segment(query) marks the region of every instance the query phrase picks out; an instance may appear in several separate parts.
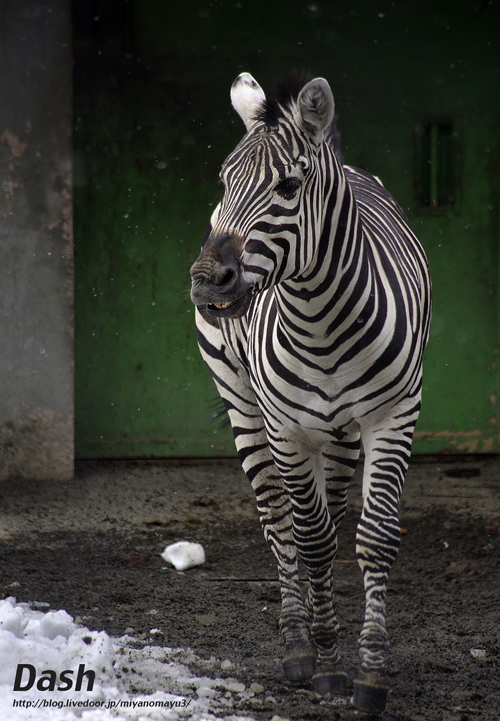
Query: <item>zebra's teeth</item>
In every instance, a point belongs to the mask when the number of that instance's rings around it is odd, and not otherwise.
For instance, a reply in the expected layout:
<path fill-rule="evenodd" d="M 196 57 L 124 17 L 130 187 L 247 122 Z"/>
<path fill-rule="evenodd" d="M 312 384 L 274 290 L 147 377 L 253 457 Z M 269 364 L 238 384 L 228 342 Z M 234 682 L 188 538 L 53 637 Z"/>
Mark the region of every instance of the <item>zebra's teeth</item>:
<path fill-rule="evenodd" d="M 224 309 L 229 307 L 235 303 L 233 302 L 224 302 L 220 303 L 213 303 L 214 306 L 218 309 Z"/>

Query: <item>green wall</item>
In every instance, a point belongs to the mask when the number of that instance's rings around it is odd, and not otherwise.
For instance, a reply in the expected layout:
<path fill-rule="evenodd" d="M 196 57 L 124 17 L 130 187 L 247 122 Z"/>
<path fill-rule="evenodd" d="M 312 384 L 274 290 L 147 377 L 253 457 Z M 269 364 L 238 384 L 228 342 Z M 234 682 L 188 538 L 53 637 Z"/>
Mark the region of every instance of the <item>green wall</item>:
<path fill-rule="evenodd" d="M 75 15 L 75 74 L 76 448 L 78 457 L 233 456 L 232 434 L 213 419 L 216 392 L 197 352 L 192 305 L 189 299 L 189 267 L 198 254 L 203 230 L 220 195 L 218 172 L 223 159 L 243 135 L 244 127 L 230 106 L 229 87 L 241 70 L 250 71 L 267 91 L 292 68 L 305 68 L 328 79 L 335 96 L 346 162 L 375 172 L 399 201 L 424 244 L 430 262 L 434 288 L 434 317 L 424 371 L 423 409 L 417 428 L 415 452 L 498 452 L 499 244 L 499 151 L 498 147 L 500 56 L 496 34 L 500 19 L 499 5 L 422 2 L 271 3 L 260 0 L 234 3 L 185 1 L 173 10 L 170 2 L 108 0 L 98 19 L 82 8 Z M 420 208 L 415 200 L 415 179 L 421 159 L 413 131 L 424 122 L 444 118 L 453 123 L 456 204 L 442 209 Z"/>

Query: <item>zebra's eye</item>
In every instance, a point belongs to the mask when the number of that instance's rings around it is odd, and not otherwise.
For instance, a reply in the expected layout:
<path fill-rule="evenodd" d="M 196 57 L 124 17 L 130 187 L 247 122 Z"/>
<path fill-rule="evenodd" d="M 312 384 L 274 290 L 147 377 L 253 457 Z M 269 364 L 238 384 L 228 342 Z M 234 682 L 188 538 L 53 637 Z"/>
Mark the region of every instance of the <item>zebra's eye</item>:
<path fill-rule="evenodd" d="M 279 195 L 285 199 L 291 199 L 297 192 L 300 189 L 301 183 L 299 179 L 292 177 L 284 179 L 277 184 L 276 189 Z"/>

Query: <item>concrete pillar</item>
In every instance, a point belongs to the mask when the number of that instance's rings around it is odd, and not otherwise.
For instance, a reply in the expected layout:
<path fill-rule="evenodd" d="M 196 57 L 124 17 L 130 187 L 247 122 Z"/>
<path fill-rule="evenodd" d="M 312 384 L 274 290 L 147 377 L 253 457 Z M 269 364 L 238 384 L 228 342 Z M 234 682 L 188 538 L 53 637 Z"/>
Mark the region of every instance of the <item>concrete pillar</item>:
<path fill-rule="evenodd" d="M 74 464 L 73 343 L 73 269 L 71 163 L 72 110 L 71 0 L 51 0 L 45 3 L 4 0 L 0 4 L 0 480 L 23 478 L 66 480 L 72 479 Z"/>

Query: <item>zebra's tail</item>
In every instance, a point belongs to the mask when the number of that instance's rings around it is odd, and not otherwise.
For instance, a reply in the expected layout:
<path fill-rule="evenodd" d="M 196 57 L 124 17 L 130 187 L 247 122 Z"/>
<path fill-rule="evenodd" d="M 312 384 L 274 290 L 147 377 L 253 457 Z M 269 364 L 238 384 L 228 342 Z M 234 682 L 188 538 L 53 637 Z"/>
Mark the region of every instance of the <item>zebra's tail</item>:
<path fill-rule="evenodd" d="M 218 429 L 221 430 L 229 426 L 230 422 L 226 407 L 223 400 L 220 396 L 214 397 L 210 403 L 211 417 L 211 421 L 218 423 Z"/>

